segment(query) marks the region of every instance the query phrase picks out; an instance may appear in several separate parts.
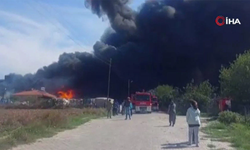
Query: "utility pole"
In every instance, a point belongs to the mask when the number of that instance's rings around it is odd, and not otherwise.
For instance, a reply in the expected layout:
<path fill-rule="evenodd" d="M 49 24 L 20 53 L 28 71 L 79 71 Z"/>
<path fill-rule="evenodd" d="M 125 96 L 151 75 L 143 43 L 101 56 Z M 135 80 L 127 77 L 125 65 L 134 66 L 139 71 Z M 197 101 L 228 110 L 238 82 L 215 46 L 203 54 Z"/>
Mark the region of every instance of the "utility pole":
<path fill-rule="evenodd" d="M 108 87 L 107 96 L 107 100 L 109 100 L 110 84 L 110 80 L 111 72 L 111 67 L 112 59 L 110 58 L 109 68 L 108 81 Z"/>
<path fill-rule="evenodd" d="M 128 80 L 128 98 L 130 94 L 130 80 Z"/>
<path fill-rule="evenodd" d="M 129 78 L 128 83 L 128 98 L 130 95 L 130 85 L 133 81 L 132 82 Z"/>

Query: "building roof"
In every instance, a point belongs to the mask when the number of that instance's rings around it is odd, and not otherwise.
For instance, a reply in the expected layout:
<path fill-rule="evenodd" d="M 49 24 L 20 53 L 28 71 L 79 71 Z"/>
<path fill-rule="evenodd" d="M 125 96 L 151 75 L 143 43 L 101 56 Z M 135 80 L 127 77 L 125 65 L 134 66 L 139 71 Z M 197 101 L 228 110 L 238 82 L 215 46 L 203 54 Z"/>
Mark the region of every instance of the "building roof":
<path fill-rule="evenodd" d="M 33 90 L 29 91 L 25 91 L 13 94 L 13 96 L 38 96 L 50 98 L 56 99 L 57 97 L 56 96 L 51 94 L 44 91 L 36 90 Z"/>

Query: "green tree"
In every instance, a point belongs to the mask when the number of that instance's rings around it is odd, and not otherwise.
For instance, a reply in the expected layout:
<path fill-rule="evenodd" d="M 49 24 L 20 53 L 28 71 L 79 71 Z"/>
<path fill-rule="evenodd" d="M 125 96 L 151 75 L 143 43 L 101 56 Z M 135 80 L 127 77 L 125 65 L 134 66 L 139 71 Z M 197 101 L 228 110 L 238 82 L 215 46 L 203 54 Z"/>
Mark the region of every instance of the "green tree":
<path fill-rule="evenodd" d="M 159 86 L 154 90 L 157 97 L 158 97 L 160 104 L 161 107 L 167 107 L 167 106 L 169 103 L 171 99 L 175 99 L 178 95 L 178 89 L 174 88 L 173 86 L 167 85 L 161 85 Z"/>
<path fill-rule="evenodd" d="M 199 107 L 202 111 L 206 111 L 207 113 L 207 109 L 211 102 L 212 102 L 212 98 L 214 93 L 216 89 L 216 88 L 212 86 L 209 82 L 210 81 L 205 81 L 203 82 L 198 85 L 194 85 L 194 81 L 192 80 L 191 82 L 186 85 L 187 86 L 182 89 L 184 89 L 184 93 L 182 97 L 182 103 L 185 108 L 187 104 L 190 99 L 193 99 L 197 101 L 199 105 Z"/>
<path fill-rule="evenodd" d="M 228 68 L 224 67 L 221 67 L 219 79 L 220 77 L 220 82 L 221 92 L 222 96 L 226 96 L 230 97 L 239 102 L 249 102 L 250 100 L 250 51 L 245 51 L 244 53 L 236 56 L 236 60 L 232 63 L 230 65 Z"/>

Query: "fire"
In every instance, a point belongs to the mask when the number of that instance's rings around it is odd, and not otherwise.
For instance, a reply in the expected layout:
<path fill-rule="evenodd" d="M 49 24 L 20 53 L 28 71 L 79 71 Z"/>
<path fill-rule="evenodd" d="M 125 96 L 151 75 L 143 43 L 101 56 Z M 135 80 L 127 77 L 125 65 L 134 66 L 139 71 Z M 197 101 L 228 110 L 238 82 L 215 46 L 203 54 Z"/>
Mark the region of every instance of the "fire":
<path fill-rule="evenodd" d="M 58 94 L 60 98 L 68 99 L 68 100 L 73 98 L 74 94 L 73 90 L 70 90 L 65 92 L 63 91 L 59 91 Z"/>

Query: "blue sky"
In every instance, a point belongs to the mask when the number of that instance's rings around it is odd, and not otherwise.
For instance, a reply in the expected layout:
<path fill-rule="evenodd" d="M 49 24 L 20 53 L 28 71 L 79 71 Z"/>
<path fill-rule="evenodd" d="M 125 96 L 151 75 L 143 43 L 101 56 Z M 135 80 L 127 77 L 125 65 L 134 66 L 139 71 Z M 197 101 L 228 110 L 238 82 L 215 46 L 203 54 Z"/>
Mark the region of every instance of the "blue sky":
<path fill-rule="evenodd" d="M 84 52 L 82 51 L 93 52 L 92 47 L 95 42 L 99 40 L 104 31 L 109 25 L 108 20 L 104 21 L 102 19 L 91 13 L 91 11 L 85 8 L 84 0 L 0 0 L 0 75 L 0 79 L 4 78 L 4 75 L 11 73 L 16 73 L 23 74 L 36 72 L 40 68 L 58 60 L 59 55 L 65 52 L 73 52 L 77 51 Z M 136 10 L 145 0 L 132 0 L 131 7 Z"/>

